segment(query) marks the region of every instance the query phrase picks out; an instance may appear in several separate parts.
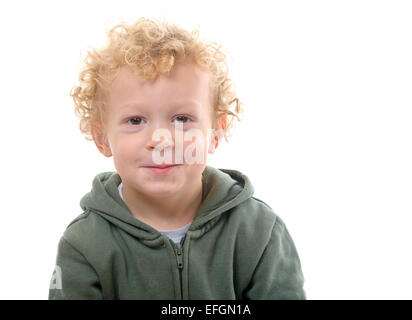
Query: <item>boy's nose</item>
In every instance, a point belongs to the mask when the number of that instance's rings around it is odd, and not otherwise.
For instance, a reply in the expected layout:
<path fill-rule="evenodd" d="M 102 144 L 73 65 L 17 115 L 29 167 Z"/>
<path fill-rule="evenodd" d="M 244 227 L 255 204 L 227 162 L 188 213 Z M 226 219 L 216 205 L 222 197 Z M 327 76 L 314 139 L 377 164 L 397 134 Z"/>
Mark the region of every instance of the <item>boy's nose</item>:
<path fill-rule="evenodd" d="M 157 148 L 161 150 L 168 148 L 173 148 L 174 146 L 174 139 L 171 131 L 167 129 L 163 128 L 158 128 L 153 130 L 149 138 L 148 137 L 146 148 L 151 151 Z"/>

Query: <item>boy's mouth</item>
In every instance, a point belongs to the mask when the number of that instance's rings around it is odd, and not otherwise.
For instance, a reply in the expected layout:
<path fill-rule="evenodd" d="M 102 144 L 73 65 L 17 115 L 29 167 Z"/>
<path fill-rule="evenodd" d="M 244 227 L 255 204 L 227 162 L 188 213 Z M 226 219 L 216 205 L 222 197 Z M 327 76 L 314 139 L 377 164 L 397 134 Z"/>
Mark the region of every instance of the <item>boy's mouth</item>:
<path fill-rule="evenodd" d="M 175 166 L 180 166 L 177 164 L 168 164 L 170 165 L 164 164 L 166 165 L 158 165 L 142 166 L 145 168 L 153 168 L 162 169 Z"/>
<path fill-rule="evenodd" d="M 157 165 L 155 166 L 143 166 L 143 168 L 147 169 L 151 172 L 155 174 L 166 174 L 168 173 L 175 168 L 180 166 L 182 165 Z"/>

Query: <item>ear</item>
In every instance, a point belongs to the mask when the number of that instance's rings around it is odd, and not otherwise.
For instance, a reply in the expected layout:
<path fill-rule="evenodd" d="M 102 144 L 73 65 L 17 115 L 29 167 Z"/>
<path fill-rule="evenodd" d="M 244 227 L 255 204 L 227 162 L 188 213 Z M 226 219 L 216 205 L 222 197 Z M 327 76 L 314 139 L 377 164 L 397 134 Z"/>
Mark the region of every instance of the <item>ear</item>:
<path fill-rule="evenodd" d="M 110 144 L 107 138 L 107 137 L 100 128 L 96 127 L 92 127 L 91 131 L 94 143 L 98 149 L 103 155 L 107 157 L 111 157 L 112 155 Z"/>
<path fill-rule="evenodd" d="M 223 115 L 216 119 L 216 124 L 211 135 L 210 140 L 209 148 L 208 153 L 213 154 L 217 148 L 220 143 L 221 139 L 223 138 L 224 134 L 227 124 L 227 115 Z"/>

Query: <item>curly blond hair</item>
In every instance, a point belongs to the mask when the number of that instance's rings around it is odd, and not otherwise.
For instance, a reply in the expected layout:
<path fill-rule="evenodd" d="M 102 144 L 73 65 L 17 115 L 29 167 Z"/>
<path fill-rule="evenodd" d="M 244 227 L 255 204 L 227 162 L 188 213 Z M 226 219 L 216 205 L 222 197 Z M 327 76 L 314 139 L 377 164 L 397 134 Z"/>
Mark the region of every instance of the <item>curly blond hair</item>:
<path fill-rule="evenodd" d="M 132 24 L 123 22 L 110 29 L 107 33 L 107 42 L 104 47 L 97 49 L 88 47 L 79 76 L 79 84 L 73 87 L 70 93 L 74 101 L 75 107 L 75 113 L 80 119 L 80 130 L 85 136 L 85 140 L 92 140 L 92 128 L 104 128 L 104 122 L 106 90 L 122 66 L 129 66 L 132 71 L 148 80 L 155 80 L 159 74 L 168 74 L 176 62 L 183 60 L 189 60 L 211 75 L 210 88 L 211 103 L 220 133 L 227 141 L 233 127 L 233 122 L 235 118 L 240 122 L 240 116 L 243 112 L 243 105 L 236 95 L 233 82 L 229 79 L 227 57 L 220 44 L 199 39 L 199 29 L 189 32 L 172 23 L 162 20 L 142 18 Z"/>

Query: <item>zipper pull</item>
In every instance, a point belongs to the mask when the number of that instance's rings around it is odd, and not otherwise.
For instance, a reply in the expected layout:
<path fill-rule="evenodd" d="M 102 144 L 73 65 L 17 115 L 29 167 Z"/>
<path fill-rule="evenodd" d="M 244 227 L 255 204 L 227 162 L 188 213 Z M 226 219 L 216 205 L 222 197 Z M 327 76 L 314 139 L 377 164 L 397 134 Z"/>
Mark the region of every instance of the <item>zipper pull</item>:
<path fill-rule="evenodd" d="M 182 255 L 183 253 L 182 248 L 180 244 L 176 244 L 176 249 L 175 249 L 177 261 L 178 268 L 181 269 L 183 268 L 183 255 Z"/>

